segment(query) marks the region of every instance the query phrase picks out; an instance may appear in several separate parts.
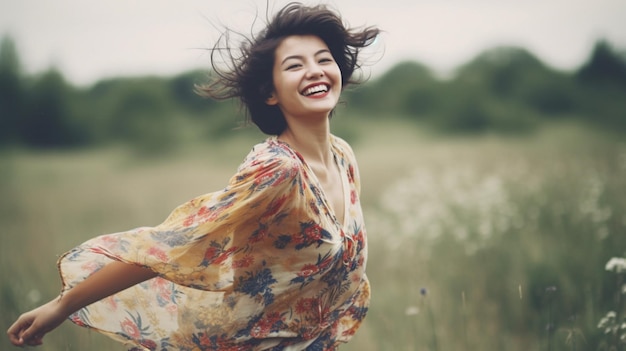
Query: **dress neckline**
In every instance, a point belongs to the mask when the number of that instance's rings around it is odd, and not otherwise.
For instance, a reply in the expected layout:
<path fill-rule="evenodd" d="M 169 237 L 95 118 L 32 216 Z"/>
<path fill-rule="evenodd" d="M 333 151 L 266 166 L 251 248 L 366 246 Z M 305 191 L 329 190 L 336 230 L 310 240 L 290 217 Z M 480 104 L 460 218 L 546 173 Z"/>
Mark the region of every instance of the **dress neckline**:
<path fill-rule="evenodd" d="M 272 141 L 286 149 L 298 158 L 310 176 L 314 181 L 316 186 L 319 190 L 324 205 L 334 222 L 340 227 L 341 231 L 344 231 L 348 222 L 349 212 L 349 205 L 350 201 L 349 196 L 350 193 L 349 184 L 347 177 L 347 169 L 345 169 L 344 162 L 340 162 L 340 157 L 337 150 L 334 136 L 330 135 L 330 143 L 333 160 L 339 171 L 341 180 L 344 216 L 343 217 L 343 222 L 340 222 L 334 209 L 330 204 L 329 199 L 317 176 L 301 154 L 297 151 L 288 143 L 279 139 L 275 135 L 267 139 Z"/>

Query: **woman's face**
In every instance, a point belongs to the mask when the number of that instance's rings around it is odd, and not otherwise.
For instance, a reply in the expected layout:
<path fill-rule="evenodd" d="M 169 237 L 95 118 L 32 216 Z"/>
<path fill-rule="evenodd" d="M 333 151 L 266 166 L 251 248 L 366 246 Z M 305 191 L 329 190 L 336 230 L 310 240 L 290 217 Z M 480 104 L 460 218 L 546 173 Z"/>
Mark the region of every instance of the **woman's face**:
<path fill-rule="evenodd" d="M 303 118 L 320 117 L 327 118 L 338 102 L 342 88 L 341 83 L 341 72 L 328 47 L 319 37 L 312 35 L 293 35 L 285 38 L 276 49 L 273 71 L 273 79 L 274 91 L 266 102 L 270 105 L 278 105 L 288 122 L 295 118 Z"/>

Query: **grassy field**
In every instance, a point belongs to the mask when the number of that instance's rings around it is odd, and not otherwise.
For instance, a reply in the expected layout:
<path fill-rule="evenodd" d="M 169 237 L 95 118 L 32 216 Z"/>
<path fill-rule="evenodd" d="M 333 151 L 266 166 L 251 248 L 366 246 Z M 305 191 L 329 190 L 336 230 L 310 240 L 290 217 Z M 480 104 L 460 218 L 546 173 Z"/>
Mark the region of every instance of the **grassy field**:
<path fill-rule="evenodd" d="M 368 120 L 348 135 L 359 159 L 370 246 L 368 273 L 373 286 L 373 300 L 368 319 L 353 341 L 341 350 L 482 350 L 609 350 L 611 346 L 626 348 L 616 338 L 626 330 L 605 334 L 596 325 L 610 311 L 615 311 L 618 319 L 625 316 L 621 275 L 604 270 L 608 259 L 626 256 L 626 145 L 619 137 L 573 125 L 548 127 L 528 136 L 440 137 L 399 122 L 388 122 L 385 127 Z M 242 136 L 202 145 L 187 146 L 166 157 L 143 158 L 121 149 L 37 153 L 18 151 L 0 153 L 0 227 L 3 231 L 0 248 L 1 328 L 5 330 L 19 314 L 55 296 L 61 288 L 55 264 L 58 255 L 92 236 L 158 223 L 176 206 L 196 195 L 222 188 L 254 141 Z M 104 337 L 66 323 L 47 337 L 43 350 L 124 350 Z M 3 336 L 0 349 L 11 349 Z"/>

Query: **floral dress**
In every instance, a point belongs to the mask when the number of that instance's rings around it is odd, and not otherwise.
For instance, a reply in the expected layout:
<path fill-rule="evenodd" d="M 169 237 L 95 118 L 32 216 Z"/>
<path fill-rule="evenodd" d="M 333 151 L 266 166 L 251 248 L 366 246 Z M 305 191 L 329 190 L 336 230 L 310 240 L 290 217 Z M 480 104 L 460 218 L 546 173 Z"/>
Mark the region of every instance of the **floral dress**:
<path fill-rule="evenodd" d="M 283 142 L 272 136 L 254 147 L 223 190 L 200 196 L 176 208 L 162 224 L 94 238 L 66 253 L 58 261 L 65 292 L 111 261 L 117 260 L 153 269 L 158 276 L 83 308 L 69 317 L 75 324 L 97 330 L 138 350 L 321 350 L 331 350 L 351 338 L 365 317 L 370 299 L 369 284 L 365 273 L 367 253 L 366 235 L 359 200 L 360 186 L 356 161 L 349 145 L 339 137 L 331 136 L 332 151 L 342 177 L 345 206 L 344 222 L 340 224 L 330 206 L 315 175 L 300 155 Z"/>

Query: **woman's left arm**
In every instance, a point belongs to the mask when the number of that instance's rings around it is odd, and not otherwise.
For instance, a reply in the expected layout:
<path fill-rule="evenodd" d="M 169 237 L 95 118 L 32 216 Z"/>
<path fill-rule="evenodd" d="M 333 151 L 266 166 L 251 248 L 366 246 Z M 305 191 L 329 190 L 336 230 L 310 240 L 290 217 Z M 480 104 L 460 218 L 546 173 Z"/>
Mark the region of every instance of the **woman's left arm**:
<path fill-rule="evenodd" d="M 17 346 L 28 345 L 32 346 L 41 345 L 43 336 L 57 327 L 73 313 L 90 304 L 158 275 L 150 269 L 118 261 L 114 261 L 108 264 L 62 295 L 35 309 L 21 315 L 18 319 L 7 331 L 10 341 Z"/>

